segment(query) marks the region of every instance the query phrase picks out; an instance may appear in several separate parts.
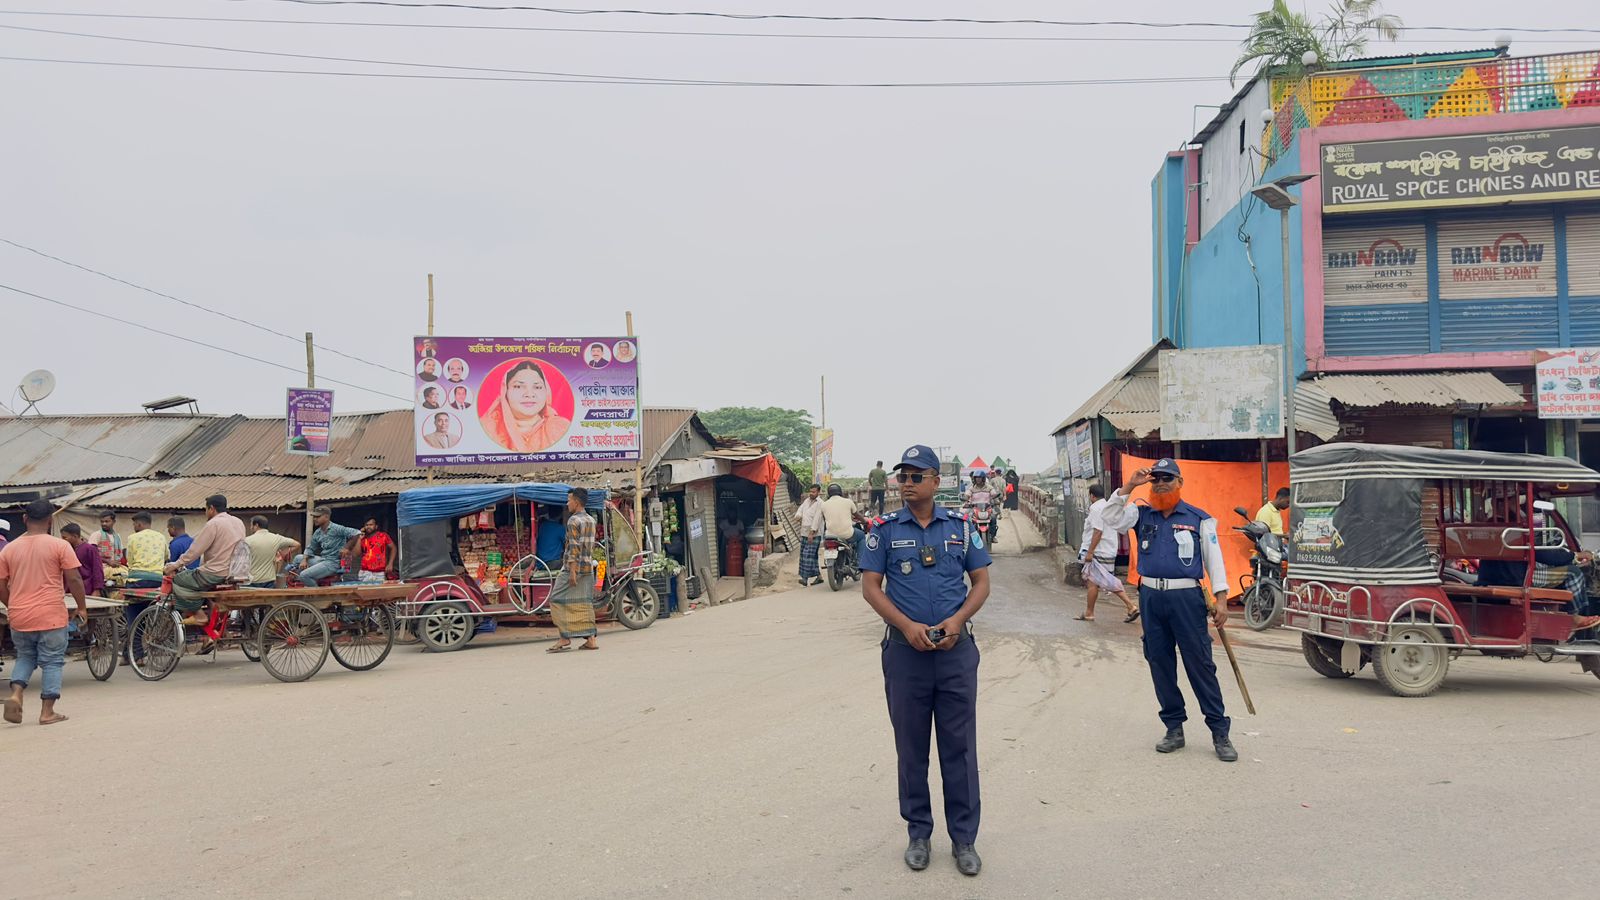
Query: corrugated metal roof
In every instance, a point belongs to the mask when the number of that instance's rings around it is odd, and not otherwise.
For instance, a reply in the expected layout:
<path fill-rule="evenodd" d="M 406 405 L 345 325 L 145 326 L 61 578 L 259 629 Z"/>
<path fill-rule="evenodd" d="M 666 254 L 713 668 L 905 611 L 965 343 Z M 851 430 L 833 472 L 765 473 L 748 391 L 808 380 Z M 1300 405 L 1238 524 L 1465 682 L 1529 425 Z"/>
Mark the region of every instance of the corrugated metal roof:
<path fill-rule="evenodd" d="M 1163 339 L 1144 351 L 1105 385 L 1097 391 L 1056 428 L 1052 430 L 1054 434 L 1089 419 L 1100 417 L 1108 410 L 1120 413 L 1137 412 L 1154 412 L 1159 414 L 1159 384 L 1156 375 L 1137 376 L 1133 374 L 1155 359 L 1160 350 L 1175 348 L 1170 341 Z M 1127 382 L 1133 377 L 1148 377 L 1152 384 L 1137 386 L 1125 401 L 1120 401 L 1123 391 L 1129 386 Z M 1118 401 L 1118 405 L 1113 406 L 1113 401 Z"/>
<path fill-rule="evenodd" d="M 1374 408 L 1388 405 L 1409 406 L 1454 407 L 1460 405 L 1521 408 L 1525 402 L 1521 394 L 1485 370 L 1460 372 L 1369 375 L 1330 375 L 1317 378 L 1310 382 L 1332 399 L 1349 408 Z"/>
<path fill-rule="evenodd" d="M 1339 434 L 1340 425 L 1331 408 L 1331 396 L 1313 380 L 1297 384 L 1295 392 L 1295 405 L 1296 431 L 1310 433 L 1325 441 L 1331 440 Z"/>
<path fill-rule="evenodd" d="M 132 414 L 116 415 L 13 417 L 0 419 L 0 484 L 15 486 L 69 483 L 135 477 L 147 474 L 160 457 L 199 428 L 218 420 L 208 416 Z"/>

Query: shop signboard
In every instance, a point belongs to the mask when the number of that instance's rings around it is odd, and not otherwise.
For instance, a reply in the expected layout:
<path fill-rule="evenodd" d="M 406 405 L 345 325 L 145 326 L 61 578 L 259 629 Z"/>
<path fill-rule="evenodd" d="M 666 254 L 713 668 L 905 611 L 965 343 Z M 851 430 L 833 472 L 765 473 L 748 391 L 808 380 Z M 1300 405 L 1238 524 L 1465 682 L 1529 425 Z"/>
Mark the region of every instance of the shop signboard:
<path fill-rule="evenodd" d="M 1557 293 L 1557 269 L 1554 219 L 1547 215 L 1534 217 L 1508 217 L 1443 221 L 1438 225 L 1439 290 L 1441 300 L 1462 300 L 1516 298 L 1555 298 Z"/>
<path fill-rule="evenodd" d="M 427 336 L 414 338 L 415 454 L 418 466 L 435 466 L 639 460 L 642 440 L 637 337 L 439 337 Z"/>
<path fill-rule="evenodd" d="M 286 452 L 293 455 L 321 456 L 329 454 L 333 395 L 333 390 L 289 388 L 287 392 L 286 409 Z"/>
<path fill-rule="evenodd" d="M 1541 419 L 1577 419 L 1600 418 L 1600 347 L 1535 351 L 1538 414 Z"/>
<path fill-rule="evenodd" d="M 1475 205 L 1520 201 L 1548 201 L 1600 198 L 1600 126 L 1578 126 L 1566 128 L 1323 145 L 1320 178 L 1324 213 L 1337 213 Z"/>
<path fill-rule="evenodd" d="M 831 483 L 834 431 L 830 429 L 813 428 L 813 436 L 812 455 L 813 477 L 814 482 L 825 487 Z"/>
<path fill-rule="evenodd" d="M 1282 437 L 1282 355 L 1277 345 L 1161 351 L 1158 358 L 1161 388 L 1161 439 L 1167 441 L 1263 439 Z"/>

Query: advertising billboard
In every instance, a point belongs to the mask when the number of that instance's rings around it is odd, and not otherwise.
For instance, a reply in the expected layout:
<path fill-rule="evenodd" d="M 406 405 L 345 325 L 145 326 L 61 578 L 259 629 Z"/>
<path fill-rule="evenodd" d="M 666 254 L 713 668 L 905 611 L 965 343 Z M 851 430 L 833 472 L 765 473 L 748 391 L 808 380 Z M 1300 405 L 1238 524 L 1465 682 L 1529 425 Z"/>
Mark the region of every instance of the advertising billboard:
<path fill-rule="evenodd" d="M 1600 417 L 1600 348 L 1581 348 L 1577 349 L 1542 350 L 1535 353 L 1537 380 L 1538 417 L 1548 419 L 1584 419 Z"/>
<path fill-rule="evenodd" d="M 642 417 L 638 402 L 638 341 L 635 337 L 494 338 L 429 336 L 414 338 L 415 406 L 414 436 L 418 466 L 433 466 L 639 460 L 642 441 Z"/>
<path fill-rule="evenodd" d="M 831 471 L 832 467 L 834 431 L 830 429 L 813 428 L 812 462 L 813 466 L 813 479 L 816 483 L 825 486 L 831 483 Z"/>
<path fill-rule="evenodd" d="M 1162 391 L 1161 418 L 1161 439 L 1168 441 L 1252 439 L 1283 437 L 1281 348 L 1272 344 L 1240 347 L 1161 351 L 1158 358 Z"/>
<path fill-rule="evenodd" d="M 330 437 L 333 402 L 333 390 L 289 388 L 287 392 L 286 411 L 286 452 L 295 455 L 327 455 L 330 451 Z"/>

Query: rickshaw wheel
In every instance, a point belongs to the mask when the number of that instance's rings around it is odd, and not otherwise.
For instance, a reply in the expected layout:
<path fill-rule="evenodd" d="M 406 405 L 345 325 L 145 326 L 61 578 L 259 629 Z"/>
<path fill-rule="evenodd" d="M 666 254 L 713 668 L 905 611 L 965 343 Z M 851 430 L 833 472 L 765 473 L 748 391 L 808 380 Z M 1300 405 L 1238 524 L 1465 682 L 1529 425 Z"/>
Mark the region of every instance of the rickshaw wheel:
<path fill-rule="evenodd" d="M 1444 681 L 1448 671 L 1450 650 L 1442 646 L 1444 639 L 1437 628 L 1419 623 L 1400 622 L 1390 626 L 1388 642 L 1374 646 L 1372 658 L 1375 677 L 1394 694 L 1404 697 L 1424 697 L 1436 692 Z"/>
<path fill-rule="evenodd" d="M 365 671 L 375 668 L 385 660 L 395 643 L 395 629 L 392 611 L 386 605 L 371 605 L 364 609 L 359 620 L 352 624 L 341 623 L 341 630 L 332 638 L 331 653 L 340 665 L 352 671 Z"/>
<path fill-rule="evenodd" d="M 461 649 L 472 638 L 476 622 L 464 604 L 457 602 L 447 602 L 430 607 L 421 619 L 416 621 L 414 627 L 423 644 L 429 649 L 438 652 L 447 652 Z"/>
<path fill-rule="evenodd" d="M 98 681 L 107 681 L 117 668 L 119 652 L 118 631 L 115 619 L 108 616 L 97 616 L 90 620 L 87 636 L 88 641 L 87 662 L 93 677 Z M 116 614 L 120 615 L 121 611 L 116 609 Z"/>
<path fill-rule="evenodd" d="M 1309 667 L 1324 677 L 1335 679 L 1350 678 L 1354 673 L 1345 672 L 1332 658 L 1334 654 L 1329 652 L 1322 644 L 1321 640 L 1309 634 L 1302 634 L 1301 639 L 1303 655 Z"/>
<path fill-rule="evenodd" d="M 240 641 L 240 648 L 247 659 L 252 662 L 259 662 L 261 658 L 260 653 L 260 626 L 263 614 L 262 609 L 257 606 L 244 611 L 241 623 L 242 634 Z"/>
<path fill-rule="evenodd" d="M 1284 605 L 1284 593 L 1282 587 L 1274 582 L 1262 581 L 1251 585 L 1245 592 L 1242 599 L 1244 617 L 1247 625 L 1254 631 L 1266 631 L 1276 626 L 1280 621 Z"/>
<path fill-rule="evenodd" d="M 647 628 L 659 618 L 661 607 L 660 599 L 655 589 L 646 582 L 635 579 L 616 595 L 615 602 L 616 606 L 614 618 L 628 628 L 634 630 Z"/>
<path fill-rule="evenodd" d="M 272 676 L 283 682 L 297 682 L 309 679 L 323 666 L 329 653 L 329 633 L 322 611 L 302 600 L 289 600 L 272 607 L 261 624 L 259 638 L 261 662 Z"/>
<path fill-rule="evenodd" d="M 136 617 L 130 631 L 129 639 L 130 648 L 141 648 L 144 656 L 133 658 L 130 665 L 141 680 L 159 681 L 175 670 L 182 655 L 185 641 L 183 630 L 171 608 L 158 603 L 147 608 Z"/>

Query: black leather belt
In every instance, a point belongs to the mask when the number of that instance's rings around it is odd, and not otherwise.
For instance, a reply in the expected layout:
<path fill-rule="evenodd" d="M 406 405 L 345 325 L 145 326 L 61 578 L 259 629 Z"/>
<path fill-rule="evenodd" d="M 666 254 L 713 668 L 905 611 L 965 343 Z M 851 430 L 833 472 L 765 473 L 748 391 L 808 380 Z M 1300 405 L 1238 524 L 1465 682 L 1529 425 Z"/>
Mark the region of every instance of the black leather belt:
<path fill-rule="evenodd" d="M 893 642 L 908 646 L 911 646 L 910 642 L 900 630 L 891 626 L 886 626 L 886 638 Z M 957 644 L 963 639 L 969 639 L 973 636 L 971 623 L 966 623 L 957 636 Z"/>

